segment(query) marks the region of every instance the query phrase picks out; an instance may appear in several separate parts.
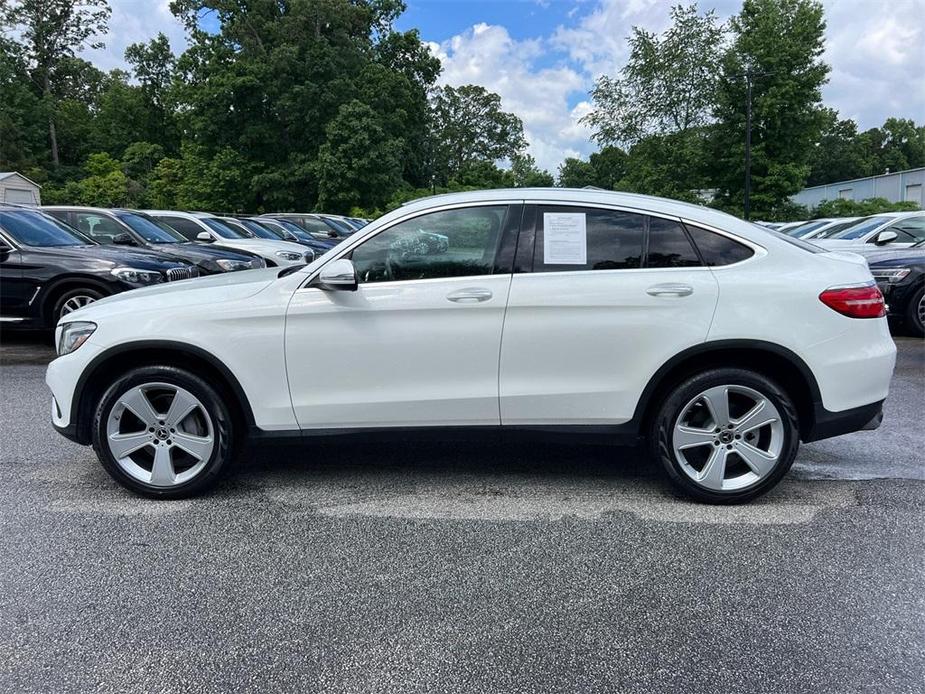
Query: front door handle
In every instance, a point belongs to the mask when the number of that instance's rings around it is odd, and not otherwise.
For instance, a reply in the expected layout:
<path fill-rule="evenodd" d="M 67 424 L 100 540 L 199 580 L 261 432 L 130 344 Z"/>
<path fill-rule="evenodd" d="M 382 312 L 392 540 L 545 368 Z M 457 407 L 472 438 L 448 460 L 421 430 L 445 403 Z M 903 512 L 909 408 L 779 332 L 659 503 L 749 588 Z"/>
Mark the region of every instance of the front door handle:
<path fill-rule="evenodd" d="M 463 288 L 447 295 L 447 300 L 458 303 L 478 303 L 490 300 L 493 296 L 492 291 L 482 288 Z"/>
<path fill-rule="evenodd" d="M 652 286 L 647 289 L 647 294 L 654 296 L 667 296 L 682 297 L 691 295 L 694 291 L 692 287 L 688 285 L 675 283 L 665 283 Z"/>

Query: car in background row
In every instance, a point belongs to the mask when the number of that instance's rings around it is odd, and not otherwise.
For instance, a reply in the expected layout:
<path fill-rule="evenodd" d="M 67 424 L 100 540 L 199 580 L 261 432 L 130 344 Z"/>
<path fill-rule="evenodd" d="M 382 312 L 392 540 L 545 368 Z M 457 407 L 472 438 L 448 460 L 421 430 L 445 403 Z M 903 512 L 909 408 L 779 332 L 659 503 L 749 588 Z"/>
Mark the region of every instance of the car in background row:
<path fill-rule="evenodd" d="M 813 238 L 831 228 L 836 227 L 844 228 L 854 223 L 857 219 L 855 216 L 850 218 L 824 218 L 816 219 L 801 223 L 794 226 L 789 226 L 782 232 L 793 237 L 806 239 Z"/>
<path fill-rule="evenodd" d="M 230 227 L 243 235 L 247 238 L 256 239 L 262 239 L 274 241 L 281 241 L 289 243 L 299 243 L 293 238 L 283 238 L 256 224 L 252 223 L 247 223 L 234 217 L 222 216 L 217 218 Z M 306 263 L 313 262 L 316 256 L 316 254 L 313 249 L 303 251 Z"/>
<path fill-rule="evenodd" d="M 925 280 L 925 240 L 907 249 L 882 251 L 867 254 L 868 265 L 883 294 L 888 305 L 889 316 L 904 325 L 909 332 L 920 337 L 925 336 Z"/>
<path fill-rule="evenodd" d="M 42 208 L 44 212 L 69 225 L 101 244 L 147 248 L 161 253 L 168 257 L 189 262 L 197 266 L 201 275 L 266 267 L 265 262 L 259 255 L 243 250 L 231 250 L 224 247 L 192 242 L 167 225 L 142 212 L 126 209 L 109 209 L 75 206 L 47 206 Z"/>
<path fill-rule="evenodd" d="M 272 240 L 249 237 L 225 223 L 218 216 L 201 212 L 187 212 L 164 210 L 145 210 L 145 212 L 176 230 L 188 240 L 214 243 L 218 246 L 249 251 L 261 256 L 268 267 L 298 265 L 308 262 L 304 248 L 296 244 L 278 240 Z"/>
<path fill-rule="evenodd" d="M 823 225 L 818 226 L 799 235 L 796 236 L 805 240 L 810 240 L 827 238 L 837 234 L 858 222 L 861 218 L 855 217 L 842 218 L 834 219 Z"/>
<path fill-rule="evenodd" d="M 885 213 L 862 218 L 838 232 L 824 238 L 813 238 L 812 242 L 830 250 L 854 250 L 867 244 L 878 246 L 888 245 L 892 248 L 906 248 L 925 239 L 925 211 Z"/>
<path fill-rule="evenodd" d="M 0 324 L 6 327 L 51 328 L 64 316 L 101 298 L 131 289 L 197 277 L 200 270 L 193 264 L 147 249 L 101 245 L 55 218 L 37 210 L 0 205 Z"/>
<path fill-rule="evenodd" d="M 355 230 L 342 223 L 337 222 L 319 215 L 310 213 L 270 213 L 254 218 L 258 221 L 264 218 L 289 222 L 298 226 L 315 237 L 321 239 L 331 239 L 342 240 L 353 234 Z"/>
<path fill-rule="evenodd" d="M 321 255 L 337 245 L 339 239 L 329 238 L 318 238 L 293 223 L 283 220 L 263 218 L 240 218 L 236 219 L 249 229 L 253 229 L 255 234 L 258 230 L 263 230 L 273 234 L 280 239 L 294 242 L 312 249 L 316 256 Z"/>

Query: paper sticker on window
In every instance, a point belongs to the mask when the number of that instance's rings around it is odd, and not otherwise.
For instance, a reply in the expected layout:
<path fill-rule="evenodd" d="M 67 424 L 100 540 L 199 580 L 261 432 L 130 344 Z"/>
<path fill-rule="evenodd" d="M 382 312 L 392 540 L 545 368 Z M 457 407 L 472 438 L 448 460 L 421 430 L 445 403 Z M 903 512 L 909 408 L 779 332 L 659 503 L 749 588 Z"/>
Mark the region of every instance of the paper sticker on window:
<path fill-rule="evenodd" d="M 586 213 L 544 213 L 544 264 L 553 265 L 583 265 L 587 263 Z"/>

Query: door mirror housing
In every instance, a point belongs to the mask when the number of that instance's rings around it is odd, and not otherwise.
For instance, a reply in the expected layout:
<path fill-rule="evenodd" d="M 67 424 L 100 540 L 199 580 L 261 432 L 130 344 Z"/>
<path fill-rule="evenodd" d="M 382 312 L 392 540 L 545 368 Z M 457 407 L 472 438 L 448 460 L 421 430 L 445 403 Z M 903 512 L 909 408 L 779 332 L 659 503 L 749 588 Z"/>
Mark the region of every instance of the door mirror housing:
<path fill-rule="evenodd" d="M 210 233 L 206 231 L 202 231 L 197 234 L 196 239 L 203 242 L 209 243 L 214 242 L 214 239 Z"/>
<path fill-rule="evenodd" d="M 331 290 L 356 291 L 358 287 L 358 282 L 355 268 L 351 260 L 342 258 L 331 262 L 324 266 L 319 274 L 317 283 L 322 289 Z"/>
<path fill-rule="evenodd" d="M 890 230 L 886 230 L 879 232 L 875 238 L 874 243 L 879 246 L 888 244 L 894 241 L 898 238 L 897 232 Z"/>
<path fill-rule="evenodd" d="M 126 233 L 119 233 L 112 238 L 112 243 L 118 245 L 128 245 L 132 246 L 136 245 L 135 241 L 130 234 Z"/>
<path fill-rule="evenodd" d="M 4 256 L 8 254 L 13 250 L 11 246 L 4 241 L 5 240 L 0 239 L 0 256 Z"/>

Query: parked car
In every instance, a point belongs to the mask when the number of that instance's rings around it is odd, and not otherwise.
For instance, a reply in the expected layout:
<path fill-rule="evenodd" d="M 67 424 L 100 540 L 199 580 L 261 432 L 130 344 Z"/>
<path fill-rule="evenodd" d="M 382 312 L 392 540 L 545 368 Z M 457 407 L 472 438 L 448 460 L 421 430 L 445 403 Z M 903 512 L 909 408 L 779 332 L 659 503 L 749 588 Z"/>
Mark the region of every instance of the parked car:
<path fill-rule="evenodd" d="M 200 212 L 188 212 L 157 210 L 145 210 L 148 214 L 173 228 L 188 240 L 209 243 L 214 243 L 218 246 L 249 251 L 261 256 L 268 267 L 296 265 L 304 264 L 310 260 L 303 248 L 296 244 L 284 241 L 252 238 L 226 224 L 218 216 Z"/>
<path fill-rule="evenodd" d="M 197 277 L 199 269 L 190 263 L 149 250 L 100 245 L 62 222 L 37 210 L 0 205 L 0 322 L 5 327 L 49 328 L 55 325 L 62 317 L 103 297 L 141 287 Z"/>
<path fill-rule="evenodd" d="M 870 254 L 868 258 L 869 267 L 885 298 L 890 316 L 903 324 L 909 332 L 920 337 L 925 336 L 925 257 L 925 240 L 905 250 L 888 251 Z"/>
<path fill-rule="evenodd" d="M 314 214 L 292 213 L 273 213 L 261 215 L 258 220 L 264 218 L 290 222 L 300 227 L 317 238 L 341 240 L 352 235 L 353 230 L 347 231 L 343 226 L 321 216 Z"/>
<path fill-rule="evenodd" d="M 337 245 L 339 239 L 331 238 L 320 238 L 313 235 L 294 224 L 285 220 L 264 218 L 251 218 L 243 221 L 249 224 L 261 227 L 279 236 L 288 235 L 292 237 L 296 243 L 307 246 L 313 250 L 316 256 L 321 255 Z"/>
<path fill-rule="evenodd" d="M 222 222 L 241 233 L 248 238 L 273 240 L 274 241 L 282 241 L 290 243 L 299 243 L 295 238 L 281 238 L 269 230 L 254 223 L 248 223 L 233 217 L 218 217 Z M 316 254 L 314 250 L 310 249 L 303 250 L 305 262 L 309 263 L 315 260 Z"/>
<path fill-rule="evenodd" d="M 832 249 L 854 250 L 855 247 L 871 244 L 878 246 L 888 245 L 892 248 L 901 248 L 908 247 L 925 239 L 925 211 L 916 211 L 912 212 L 885 213 L 862 218 L 846 228 L 830 236 L 812 239 L 813 243 Z"/>
<path fill-rule="evenodd" d="M 799 444 L 879 426 L 896 356 L 881 295 L 863 259 L 850 253 L 831 253 L 708 208 L 644 196 L 591 190 L 515 189 L 461 193 L 420 199 L 382 216 L 309 266 L 201 279 L 181 292 L 156 287 L 76 311 L 58 326 L 59 357 L 48 366 L 54 425 L 63 435 L 93 447 L 109 475 L 134 492 L 161 499 L 187 496 L 208 487 L 225 473 L 243 441 L 308 441 L 333 435 L 452 430 L 482 438 L 492 432 L 539 432 L 634 444 L 644 437 L 671 483 L 698 500 L 720 503 L 744 502 L 774 487 L 792 464 Z M 407 245 L 422 229 L 448 236 L 445 253 L 406 253 Z"/>
<path fill-rule="evenodd" d="M 796 235 L 797 237 L 808 240 L 828 238 L 837 234 L 855 224 L 860 219 L 857 217 L 842 218 L 834 219 L 825 224 Z"/>
<path fill-rule="evenodd" d="M 125 209 L 107 209 L 73 206 L 49 206 L 41 208 L 44 212 L 77 229 L 99 243 L 105 245 L 133 246 L 155 250 L 170 257 L 186 261 L 197 266 L 201 275 L 260 268 L 265 267 L 265 261 L 258 255 L 241 249 L 234 251 L 223 247 L 191 242 L 169 226 L 140 211 Z"/>

